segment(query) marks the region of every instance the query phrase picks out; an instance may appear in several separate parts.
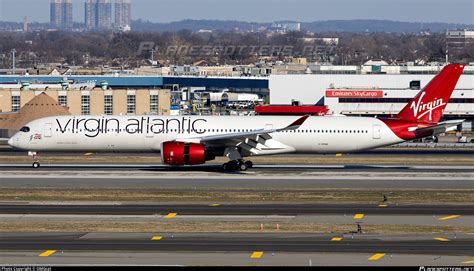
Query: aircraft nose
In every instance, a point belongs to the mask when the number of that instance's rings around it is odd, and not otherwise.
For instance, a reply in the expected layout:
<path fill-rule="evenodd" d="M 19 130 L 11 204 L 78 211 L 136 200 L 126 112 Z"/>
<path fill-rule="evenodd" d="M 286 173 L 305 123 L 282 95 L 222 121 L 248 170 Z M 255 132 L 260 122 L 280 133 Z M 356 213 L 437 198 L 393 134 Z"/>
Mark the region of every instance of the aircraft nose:
<path fill-rule="evenodd" d="M 14 144 L 14 137 L 11 137 L 8 141 L 8 145 L 13 146 L 11 147 L 15 147 Z"/>

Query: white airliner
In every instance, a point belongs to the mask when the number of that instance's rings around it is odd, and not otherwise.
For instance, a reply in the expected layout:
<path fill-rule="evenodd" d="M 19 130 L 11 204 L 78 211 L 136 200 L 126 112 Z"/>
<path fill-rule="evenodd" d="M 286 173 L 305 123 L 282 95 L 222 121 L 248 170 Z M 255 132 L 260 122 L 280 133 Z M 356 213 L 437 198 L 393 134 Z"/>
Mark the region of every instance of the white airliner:
<path fill-rule="evenodd" d="M 164 116 L 62 116 L 43 118 L 30 122 L 8 141 L 11 146 L 29 151 L 36 157 L 36 152 L 47 151 L 138 151 L 161 152 L 162 163 L 177 166 L 203 164 L 220 156 L 226 156 L 230 161 L 222 166 L 227 170 L 245 170 L 253 166 L 252 162 L 244 160 L 244 157 L 292 153 L 348 153 L 371 149 L 435 135 L 456 129 L 462 120 L 439 122 L 445 108 L 465 65 L 451 64 L 445 67 L 428 85 L 393 118 L 329 116 L 320 117 L 312 116 L 293 117 L 289 116 L 189 116 L 172 117 Z M 39 161 L 35 159 L 33 167 L 40 167 Z"/>

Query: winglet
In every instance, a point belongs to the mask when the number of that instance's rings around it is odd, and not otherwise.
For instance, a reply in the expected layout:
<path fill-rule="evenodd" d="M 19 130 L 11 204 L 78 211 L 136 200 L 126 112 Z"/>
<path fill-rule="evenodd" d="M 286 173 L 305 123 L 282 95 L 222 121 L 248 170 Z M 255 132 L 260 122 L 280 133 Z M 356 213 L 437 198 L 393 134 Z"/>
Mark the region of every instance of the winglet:
<path fill-rule="evenodd" d="M 311 115 L 306 115 L 301 117 L 288 126 L 281 130 L 294 130 L 299 128 L 310 116 Z"/>

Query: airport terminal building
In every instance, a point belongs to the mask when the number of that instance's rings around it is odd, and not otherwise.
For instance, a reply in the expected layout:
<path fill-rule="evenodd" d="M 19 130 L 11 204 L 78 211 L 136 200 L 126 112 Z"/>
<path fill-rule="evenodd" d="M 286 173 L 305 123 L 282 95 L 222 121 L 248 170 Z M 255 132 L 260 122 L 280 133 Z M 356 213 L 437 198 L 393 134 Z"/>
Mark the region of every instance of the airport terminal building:
<path fill-rule="evenodd" d="M 437 74 L 310 74 L 306 75 L 271 75 L 269 82 L 271 104 L 291 104 L 297 102 L 304 105 L 317 105 L 326 106 L 329 110 L 328 114 L 339 114 L 359 116 L 394 116 Z M 463 126 L 463 130 L 472 130 L 474 119 L 474 74 L 463 74 L 460 79 L 445 111 L 445 119 L 467 119 Z"/>
<path fill-rule="evenodd" d="M 268 95 L 268 79 L 263 78 L 231 77 L 204 77 L 182 76 L 46 76 L 0 76 L 0 113 L 11 112 L 16 112 L 33 98 L 43 92 L 54 99 L 62 106 L 67 107 L 73 115 L 132 115 L 149 114 L 170 115 L 175 111 L 179 111 L 179 97 L 181 93 L 196 89 L 211 91 L 219 91 L 227 89 L 242 93 L 257 93 L 261 95 Z"/>
<path fill-rule="evenodd" d="M 103 90 L 99 88 L 97 89 L 91 89 L 81 90 L 77 89 L 67 90 L 54 89 L 42 90 L 30 90 L 0 89 L 0 112 L 17 112 L 26 104 L 39 94 L 45 93 L 56 101 L 61 106 L 68 108 L 69 112 L 74 115 L 130 115 L 149 114 L 170 115 L 170 91 L 165 89 L 143 89 L 125 90 L 121 89 L 117 90 Z"/>

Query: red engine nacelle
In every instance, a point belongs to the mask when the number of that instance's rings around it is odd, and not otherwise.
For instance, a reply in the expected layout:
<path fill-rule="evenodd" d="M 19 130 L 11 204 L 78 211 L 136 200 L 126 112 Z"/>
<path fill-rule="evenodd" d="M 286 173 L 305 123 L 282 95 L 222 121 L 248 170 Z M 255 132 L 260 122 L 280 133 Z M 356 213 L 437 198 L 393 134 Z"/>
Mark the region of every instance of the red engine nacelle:
<path fill-rule="evenodd" d="M 190 143 L 176 142 L 163 142 L 161 148 L 161 159 L 164 164 L 179 166 L 186 165 L 196 165 L 203 164 L 207 161 L 212 160 L 215 158 L 207 152 L 205 146 L 201 144 Z"/>

